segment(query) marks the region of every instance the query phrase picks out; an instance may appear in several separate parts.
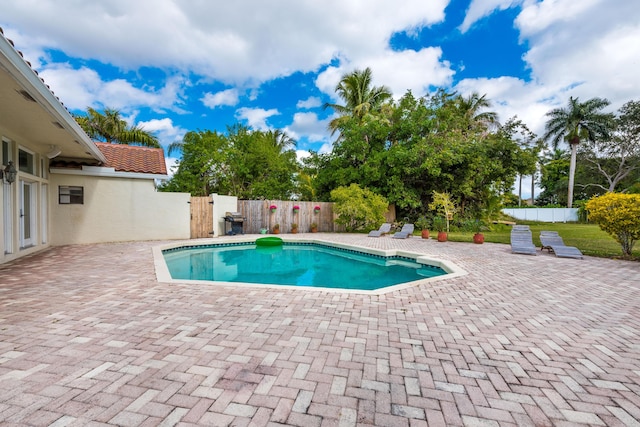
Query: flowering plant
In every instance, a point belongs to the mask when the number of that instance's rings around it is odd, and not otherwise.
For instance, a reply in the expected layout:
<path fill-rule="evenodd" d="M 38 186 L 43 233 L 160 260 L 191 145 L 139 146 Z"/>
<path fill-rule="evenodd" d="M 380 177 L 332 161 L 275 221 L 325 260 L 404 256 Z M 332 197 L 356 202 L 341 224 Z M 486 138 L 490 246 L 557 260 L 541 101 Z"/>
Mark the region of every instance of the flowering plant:
<path fill-rule="evenodd" d="M 271 205 L 270 208 L 272 210 L 276 210 L 277 208 L 277 206 L 275 205 Z"/>
<path fill-rule="evenodd" d="M 317 205 L 314 207 L 314 211 L 320 211 L 320 207 L 321 206 Z"/>
<path fill-rule="evenodd" d="M 293 208 L 294 211 L 296 211 L 300 209 L 300 207 L 298 205 L 294 205 Z"/>

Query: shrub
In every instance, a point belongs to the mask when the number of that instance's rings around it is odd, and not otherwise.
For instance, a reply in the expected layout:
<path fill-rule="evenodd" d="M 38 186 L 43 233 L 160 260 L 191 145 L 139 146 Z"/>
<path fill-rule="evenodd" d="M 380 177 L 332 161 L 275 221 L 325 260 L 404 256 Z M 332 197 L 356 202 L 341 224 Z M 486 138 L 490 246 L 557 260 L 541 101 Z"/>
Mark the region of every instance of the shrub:
<path fill-rule="evenodd" d="M 384 197 L 376 194 L 366 188 L 362 189 L 356 184 L 352 184 L 348 187 L 339 187 L 331 191 L 331 198 L 336 202 L 333 209 L 338 218 L 334 221 L 338 224 L 345 225 L 347 231 L 353 231 L 365 229 L 372 229 L 376 228 L 385 221 L 384 215 L 388 208 L 388 202 Z"/>
<path fill-rule="evenodd" d="M 446 192 L 439 192 L 433 191 L 433 200 L 431 204 L 429 204 L 429 208 L 443 215 L 446 221 L 446 231 L 449 232 L 449 222 L 457 210 L 455 204 L 451 198 L 450 194 Z"/>
<path fill-rule="evenodd" d="M 624 257 L 631 257 L 633 247 L 635 243 L 640 237 L 640 195 L 631 194 L 607 193 L 608 194 L 593 198 L 587 202 L 586 207 L 589 217 L 589 221 L 597 223 L 602 230 L 612 235 L 617 242 L 620 243 Z"/>

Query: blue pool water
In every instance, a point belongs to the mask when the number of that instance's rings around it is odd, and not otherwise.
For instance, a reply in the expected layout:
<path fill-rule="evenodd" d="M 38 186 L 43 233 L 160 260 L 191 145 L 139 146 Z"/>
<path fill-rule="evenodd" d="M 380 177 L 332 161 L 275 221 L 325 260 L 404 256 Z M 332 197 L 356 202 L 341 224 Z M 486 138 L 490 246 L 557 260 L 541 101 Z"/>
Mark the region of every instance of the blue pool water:
<path fill-rule="evenodd" d="M 163 254 L 170 273 L 173 279 L 199 280 L 330 288 L 365 290 L 374 290 L 398 284 L 446 274 L 442 268 L 416 263 L 413 259 L 402 257 L 386 257 L 371 255 L 360 252 L 316 244 L 287 243 L 278 247 L 258 247 L 254 244 L 215 245 L 190 247 L 165 250 Z"/>

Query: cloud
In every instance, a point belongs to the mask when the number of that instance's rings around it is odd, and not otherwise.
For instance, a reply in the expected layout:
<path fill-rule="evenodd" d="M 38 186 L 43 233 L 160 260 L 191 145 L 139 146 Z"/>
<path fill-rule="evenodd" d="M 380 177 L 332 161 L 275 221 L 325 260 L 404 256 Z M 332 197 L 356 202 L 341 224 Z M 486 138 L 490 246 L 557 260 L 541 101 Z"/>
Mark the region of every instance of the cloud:
<path fill-rule="evenodd" d="M 152 133 L 156 136 L 163 147 L 167 147 L 174 142 L 181 141 L 187 131 L 179 126 L 175 126 L 170 118 L 164 118 L 162 119 L 154 119 L 147 121 L 138 122 L 137 125 L 141 127 L 145 130 Z"/>
<path fill-rule="evenodd" d="M 214 2 L 184 2 L 176 0 L 138 0 L 134 3 L 120 2 L 79 2 L 71 0 L 39 0 L 36 8 L 31 1 L 9 0 L 3 3 L 2 20 L 18 24 L 23 31 L 33 35 L 34 47 L 61 49 L 70 55 L 110 63 L 125 70 L 135 70 L 145 66 L 194 73 L 231 84 L 259 83 L 297 71 L 312 71 L 341 55 L 349 57 L 361 52 L 375 53 L 384 50 L 393 32 L 413 29 L 442 21 L 448 0 L 400 0 L 393 2 L 382 0 L 327 0 L 321 3 L 281 0 L 277 4 L 247 0 L 226 3 Z"/>
<path fill-rule="evenodd" d="M 239 91 L 236 89 L 229 89 L 214 93 L 207 92 L 201 100 L 205 106 L 213 109 L 219 106 L 234 106 L 238 104 L 239 100 Z"/>
<path fill-rule="evenodd" d="M 323 104 L 320 98 L 312 96 L 312 97 L 307 98 L 306 100 L 302 100 L 298 101 L 297 106 L 296 104 L 297 108 L 302 109 L 310 109 L 322 106 Z"/>
<path fill-rule="evenodd" d="M 521 4 L 523 0 L 472 0 L 466 12 L 465 19 L 458 29 L 464 34 L 475 23 L 481 19 L 490 15 L 496 10 L 504 10 L 515 6 Z"/>
<path fill-rule="evenodd" d="M 40 72 L 40 76 L 52 87 L 68 108 L 75 110 L 84 110 L 88 107 L 100 109 L 106 107 L 117 109 L 126 112 L 138 107 L 143 106 L 158 110 L 167 109 L 180 110 L 176 107 L 180 102 L 183 81 L 180 77 L 170 78 L 166 81 L 164 88 L 155 91 L 151 88 L 142 89 L 134 87 L 131 83 L 123 79 L 116 79 L 105 81 L 96 71 L 86 67 L 74 68 L 70 65 L 65 63 L 49 64 Z"/>
<path fill-rule="evenodd" d="M 257 130 L 268 130 L 272 128 L 267 124 L 267 119 L 272 116 L 280 114 L 277 109 L 271 109 L 267 110 L 260 108 L 250 108 L 244 107 L 237 110 L 236 114 L 236 118 L 240 120 L 245 120 L 250 127 Z"/>
<path fill-rule="evenodd" d="M 319 120 L 317 114 L 312 112 L 299 112 L 294 114 L 292 123 L 284 129 L 291 137 L 297 140 L 304 136 L 307 141 L 312 143 L 325 141 L 329 139 L 330 133 L 328 130 L 328 125 L 329 119 L 323 120 Z"/>
<path fill-rule="evenodd" d="M 345 62 L 339 66 L 332 66 L 321 72 L 316 80 L 317 87 L 332 98 L 336 97 L 335 88 L 344 74 L 350 73 L 357 69 L 371 68 L 374 86 L 386 85 L 391 90 L 395 98 L 399 98 L 409 90 L 416 96 L 421 96 L 427 94 L 432 86 L 441 87 L 450 85 L 454 74 L 449 62 L 441 60 L 442 52 L 440 48 L 429 47 L 417 51 L 413 50 L 393 51 L 388 49 L 378 55 L 358 58 L 354 61 Z"/>

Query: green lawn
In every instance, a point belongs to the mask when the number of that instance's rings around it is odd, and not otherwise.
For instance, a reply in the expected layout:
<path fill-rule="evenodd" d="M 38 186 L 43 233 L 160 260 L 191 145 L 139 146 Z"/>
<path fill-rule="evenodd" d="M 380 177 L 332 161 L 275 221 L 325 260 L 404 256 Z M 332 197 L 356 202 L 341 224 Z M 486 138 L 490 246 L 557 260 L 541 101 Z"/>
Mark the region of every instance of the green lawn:
<path fill-rule="evenodd" d="M 518 224 L 528 224 L 532 230 L 533 240 L 536 246 L 540 247 L 539 235 L 541 230 L 557 231 L 563 239 L 566 245 L 578 247 L 585 255 L 612 258 L 621 257 L 622 254 L 620 246 L 611 236 L 603 231 L 597 225 L 589 224 L 522 222 L 519 221 Z M 485 242 L 503 243 L 510 244 L 510 226 L 500 224 L 498 225 L 493 225 L 491 231 L 484 231 L 485 238 Z M 467 232 L 449 232 L 449 241 L 471 242 L 473 233 Z M 634 247 L 633 255 L 635 259 L 640 260 L 640 243 Z"/>

